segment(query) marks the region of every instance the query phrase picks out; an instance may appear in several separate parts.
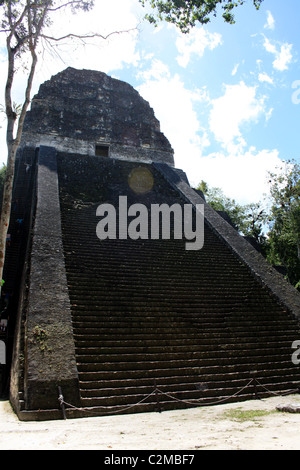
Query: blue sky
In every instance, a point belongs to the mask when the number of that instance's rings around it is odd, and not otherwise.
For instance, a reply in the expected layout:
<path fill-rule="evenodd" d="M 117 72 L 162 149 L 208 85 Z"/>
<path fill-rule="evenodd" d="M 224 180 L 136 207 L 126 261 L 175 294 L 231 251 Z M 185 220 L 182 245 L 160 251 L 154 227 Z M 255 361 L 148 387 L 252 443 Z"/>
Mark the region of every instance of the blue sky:
<path fill-rule="evenodd" d="M 156 29 L 142 20 L 144 10 L 137 0 L 95 0 L 96 5 L 92 14 L 81 14 L 73 17 L 56 20 L 51 29 L 54 34 L 76 29 L 84 31 L 98 28 L 102 33 L 133 28 L 139 23 L 138 30 L 114 36 L 108 41 L 92 41 L 84 47 L 71 42 L 63 44 L 55 52 L 47 48 L 41 55 L 34 88 L 35 93 L 41 83 L 68 66 L 101 70 L 134 86 L 150 104 L 161 123 L 161 128 L 175 150 L 175 165 L 185 171 L 192 185 L 204 180 L 211 186 L 221 187 L 226 195 L 242 203 L 256 202 L 263 199 L 263 195 L 268 191 L 267 176 L 268 171 L 274 171 L 284 160 L 293 159 L 299 162 L 298 137 L 300 118 L 300 39 L 299 34 L 300 0 L 264 0 L 260 10 L 256 12 L 251 0 L 236 10 L 236 25 L 225 24 L 220 16 L 204 27 L 198 26 L 187 35 L 183 35 L 173 26 L 162 23 Z M 16 83 L 15 102 L 21 102 L 23 77 L 19 72 Z M 6 64 L 0 47 L 0 84 L 3 90 Z M 5 161 L 5 149 L 2 129 L 0 150 Z"/>

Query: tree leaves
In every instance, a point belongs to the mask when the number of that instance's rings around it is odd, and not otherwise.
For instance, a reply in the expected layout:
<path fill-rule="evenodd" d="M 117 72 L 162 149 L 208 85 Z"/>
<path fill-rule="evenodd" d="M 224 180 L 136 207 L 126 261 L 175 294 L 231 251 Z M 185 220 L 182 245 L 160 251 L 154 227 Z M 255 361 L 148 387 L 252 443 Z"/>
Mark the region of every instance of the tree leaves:
<path fill-rule="evenodd" d="M 175 24 L 184 33 L 188 33 L 190 29 L 197 24 L 195 23 L 206 24 L 211 21 L 211 17 L 216 17 L 219 9 L 223 10 L 222 16 L 225 22 L 232 24 L 235 23 L 235 19 L 233 9 L 244 4 L 247 0 L 161 0 L 139 0 L 144 7 L 148 4 L 157 11 L 153 14 L 146 14 L 146 17 L 150 23 L 157 25 L 157 22 L 163 20 Z M 252 0 L 254 6 L 258 10 L 263 0 Z"/>
<path fill-rule="evenodd" d="M 238 205 L 235 200 L 226 197 L 220 188 L 210 188 L 205 181 L 201 181 L 197 189 L 202 191 L 208 204 L 218 211 L 226 212 L 234 225 L 241 235 L 255 239 L 262 253 L 272 265 L 284 267 L 289 281 L 300 290 L 300 166 L 294 162 L 288 161 L 279 173 L 269 173 L 270 195 L 271 208 L 268 215 L 259 202 L 245 205 Z"/>
<path fill-rule="evenodd" d="M 258 202 L 245 205 L 238 204 L 234 199 L 231 199 L 224 195 L 223 191 L 219 188 L 210 188 L 205 181 L 201 181 L 197 188 L 198 190 L 202 191 L 205 196 L 206 202 L 217 211 L 226 212 L 234 226 L 242 235 L 253 238 L 259 243 L 263 244 L 265 239 L 263 232 L 264 227 L 267 217 L 267 215 Z"/>
<path fill-rule="evenodd" d="M 269 239 L 270 248 L 268 256 L 269 260 L 274 264 L 281 264 L 287 269 L 288 277 L 291 283 L 300 287 L 300 189 L 300 166 L 294 162 L 288 161 L 278 174 L 271 173 L 269 182 L 270 188 L 272 205 L 271 209 Z"/>

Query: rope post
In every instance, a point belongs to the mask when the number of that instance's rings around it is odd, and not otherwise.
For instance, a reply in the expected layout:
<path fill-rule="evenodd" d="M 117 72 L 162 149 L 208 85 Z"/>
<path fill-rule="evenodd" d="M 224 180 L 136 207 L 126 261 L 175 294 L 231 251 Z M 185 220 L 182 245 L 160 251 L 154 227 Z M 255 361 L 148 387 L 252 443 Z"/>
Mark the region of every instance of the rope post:
<path fill-rule="evenodd" d="M 159 395 L 157 387 L 156 380 L 154 382 L 155 389 L 155 393 L 157 406 L 157 412 L 161 413 L 161 408 L 159 399 Z"/>
<path fill-rule="evenodd" d="M 257 384 L 256 375 L 257 377 L 257 371 L 253 371 L 251 372 L 253 384 L 253 393 L 255 397 L 256 398 L 258 399 Z"/>
<path fill-rule="evenodd" d="M 58 400 L 60 404 L 60 406 L 62 410 L 63 415 L 63 419 L 65 420 L 67 419 L 66 414 L 64 402 L 64 398 L 62 394 L 62 390 L 60 386 L 58 386 L 58 391 L 59 393 Z"/>

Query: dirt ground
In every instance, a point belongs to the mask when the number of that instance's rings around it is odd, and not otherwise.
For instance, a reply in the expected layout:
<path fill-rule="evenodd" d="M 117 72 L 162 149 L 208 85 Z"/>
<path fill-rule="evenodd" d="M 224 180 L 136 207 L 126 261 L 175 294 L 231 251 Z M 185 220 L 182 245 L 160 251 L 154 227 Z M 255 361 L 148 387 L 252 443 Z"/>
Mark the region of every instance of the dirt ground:
<path fill-rule="evenodd" d="M 145 413 L 104 417 L 97 417 L 39 422 L 20 422 L 13 411 L 8 401 L 0 401 L 0 450 L 104 450 L 108 451 L 119 450 L 264 450 L 300 450 L 300 413 L 281 412 L 275 408 L 279 405 L 300 405 L 300 394 L 291 396 L 279 397 L 206 407 L 201 407 L 185 410 L 167 411 L 160 413 Z"/>

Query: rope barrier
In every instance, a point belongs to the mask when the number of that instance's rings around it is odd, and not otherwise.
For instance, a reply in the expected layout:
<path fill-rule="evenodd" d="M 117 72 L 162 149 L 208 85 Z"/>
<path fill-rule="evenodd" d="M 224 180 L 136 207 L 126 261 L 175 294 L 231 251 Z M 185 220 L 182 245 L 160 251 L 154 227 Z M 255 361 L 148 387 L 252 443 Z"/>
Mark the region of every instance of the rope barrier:
<path fill-rule="evenodd" d="M 247 384 L 232 395 L 223 398 L 219 400 L 208 402 L 203 403 L 199 403 L 199 400 L 203 400 L 203 398 L 195 399 L 193 401 L 187 400 L 182 400 L 177 398 L 173 396 L 169 393 L 163 391 L 156 386 L 156 383 L 154 390 L 138 402 L 134 404 L 126 406 L 117 410 L 108 410 L 114 407 L 109 405 L 105 406 L 81 407 L 77 407 L 69 403 L 64 401 L 64 398 L 62 394 L 61 387 L 59 387 L 59 393 L 58 400 L 63 412 L 64 419 L 66 419 L 66 411 L 69 409 L 64 407 L 66 406 L 75 411 L 87 412 L 92 413 L 96 410 L 102 409 L 106 411 L 107 414 L 116 414 L 121 413 L 137 406 L 143 403 L 147 400 L 152 396 L 155 395 L 158 408 L 158 411 L 161 412 L 161 409 L 159 401 L 159 394 L 163 395 L 177 402 L 189 405 L 200 407 L 207 406 L 211 406 L 223 403 L 239 395 L 253 383 L 255 387 L 255 396 L 257 396 L 256 384 L 265 389 L 269 393 L 278 396 L 283 396 L 288 395 L 294 393 L 299 393 L 299 389 L 295 390 L 290 390 L 280 394 L 281 393 L 272 392 L 255 378 L 252 378 Z"/>
<path fill-rule="evenodd" d="M 275 395 L 276 396 L 285 396 L 291 394 L 295 392 L 295 390 L 293 390 L 291 389 L 285 392 L 280 394 L 275 392 L 273 392 L 268 389 L 256 379 L 255 379 L 258 385 L 259 385 L 271 394 Z M 296 391 L 298 392 L 300 391 L 298 390 Z"/>
<path fill-rule="evenodd" d="M 181 400 L 176 398 L 169 394 L 158 389 L 159 392 L 164 395 L 176 401 L 196 406 L 209 406 L 221 403 L 230 399 L 236 396 L 237 396 L 252 383 L 255 379 L 251 379 L 247 385 L 246 385 L 237 392 L 234 394 L 228 397 L 212 402 L 206 402 L 203 404 L 189 401 L 185 400 Z M 197 400 L 201 400 L 201 397 L 200 399 Z"/>
<path fill-rule="evenodd" d="M 89 412 L 95 409 L 99 410 L 99 408 L 105 409 L 110 408 L 112 408 L 112 406 L 103 406 L 85 407 L 81 407 L 79 408 L 64 401 L 63 400 L 64 405 L 66 405 L 70 407 L 75 410 L 80 411 L 87 411 Z M 118 410 L 114 410 L 113 412 L 110 413 L 119 413 L 125 411 L 134 407 L 144 402 L 151 396 L 154 394 L 155 394 L 156 390 L 153 390 L 153 391 L 138 402 L 132 405 L 130 405 Z"/>

